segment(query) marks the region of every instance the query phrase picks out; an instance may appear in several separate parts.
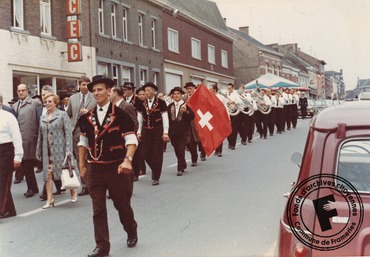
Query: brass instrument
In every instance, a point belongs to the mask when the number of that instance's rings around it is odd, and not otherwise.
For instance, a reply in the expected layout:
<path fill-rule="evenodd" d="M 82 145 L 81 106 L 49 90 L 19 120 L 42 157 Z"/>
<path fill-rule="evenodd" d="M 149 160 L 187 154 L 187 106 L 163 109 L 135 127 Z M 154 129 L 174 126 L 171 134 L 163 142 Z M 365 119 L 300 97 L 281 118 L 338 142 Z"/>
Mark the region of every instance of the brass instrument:
<path fill-rule="evenodd" d="M 258 91 L 253 91 L 252 93 L 252 97 L 255 99 L 256 103 L 257 106 L 260 112 L 264 114 L 269 114 L 271 111 L 271 106 L 266 105 L 264 98 L 260 94 Z"/>
<path fill-rule="evenodd" d="M 227 102 L 227 107 L 229 115 L 231 116 L 235 116 L 239 114 L 241 110 L 239 106 L 229 98 L 230 97 L 226 94 L 228 93 L 224 93 L 220 91 L 221 92 L 217 92 L 219 93 L 232 102 L 227 101 L 229 102 Z"/>
<path fill-rule="evenodd" d="M 242 113 L 250 116 L 253 115 L 254 111 L 253 104 L 247 99 L 245 98 L 247 97 L 240 96 L 242 101 L 243 101 L 243 105 L 244 105 L 240 110 Z"/>

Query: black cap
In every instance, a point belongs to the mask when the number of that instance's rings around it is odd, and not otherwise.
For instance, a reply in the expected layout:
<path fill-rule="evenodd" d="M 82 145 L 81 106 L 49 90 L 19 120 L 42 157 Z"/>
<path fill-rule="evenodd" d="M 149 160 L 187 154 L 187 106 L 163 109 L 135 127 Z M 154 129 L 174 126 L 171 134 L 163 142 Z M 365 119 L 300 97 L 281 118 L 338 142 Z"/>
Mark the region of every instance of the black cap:
<path fill-rule="evenodd" d="M 184 87 L 185 88 L 192 87 L 196 88 L 196 85 L 192 82 L 187 82 Z"/>
<path fill-rule="evenodd" d="M 170 92 L 170 94 L 173 94 L 175 92 L 180 92 L 181 94 L 185 94 L 185 93 L 181 87 L 174 87 Z"/>
<path fill-rule="evenodd" d="M 156 91 L 158 91 L 158 87 L 153 83 L 151 82 L 147 82 L 143 87 L 144 91 L 146 89 L 144 88 L 150 87 L 154 89 Z"/>
<path fill-rule="evenodd" d="M 133 90 L 135 87 L 133 82 L 124 82 L 122 87 L 125 89 L 128 89 Z"/>
<path fill-rule="evenodd" d="M 93 86 L 96 84 L 101 83 L 105 83 L 105 84 L 108 88 L 112 88 L 114 85 L 114 81 L 110 78 L 104 75 L 97 75 L 92 78 L 92 83 L 91 81 L 88 85 L 88 89 L 91 93 L 92 92 Z"/>

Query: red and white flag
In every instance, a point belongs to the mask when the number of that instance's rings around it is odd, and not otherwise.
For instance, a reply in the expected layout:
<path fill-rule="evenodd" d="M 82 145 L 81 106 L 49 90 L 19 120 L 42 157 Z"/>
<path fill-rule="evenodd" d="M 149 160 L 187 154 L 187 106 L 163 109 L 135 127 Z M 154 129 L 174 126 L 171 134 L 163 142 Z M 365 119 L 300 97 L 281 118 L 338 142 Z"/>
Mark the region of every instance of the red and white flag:
<path fill-rule="evenodd" d="M 216 148 L 223 142 L 226 137 L 230 135 L 232 130 L 231 125 L 227 111 L 223 103 L 211 92 L 202 84 L 198 86 L 198 87 L 192 96 L 188 99 L 187 104 L 193 111 L 195 115 L 195 119 L 194 119 L 199 136 L 200 139 L 207 156 L 211 155 Z"/>

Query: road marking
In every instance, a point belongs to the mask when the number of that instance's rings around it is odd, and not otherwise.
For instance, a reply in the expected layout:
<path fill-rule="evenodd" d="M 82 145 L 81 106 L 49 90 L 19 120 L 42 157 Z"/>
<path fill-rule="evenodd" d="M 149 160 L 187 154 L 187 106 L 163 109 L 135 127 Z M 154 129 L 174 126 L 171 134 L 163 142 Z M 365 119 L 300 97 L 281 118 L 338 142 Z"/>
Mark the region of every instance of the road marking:
<path fill-rule="evenodd" d="M 16 216 L 19 217 L 27 217 L 34 214 L 35 214 L 46 210 L 41 208 L 43 207 L 40 207 L 40 208 L 33 210 Z M 55 206 L 59 206 L 70 202 L 70 199 L 68 199 L 55 203 Z"/>

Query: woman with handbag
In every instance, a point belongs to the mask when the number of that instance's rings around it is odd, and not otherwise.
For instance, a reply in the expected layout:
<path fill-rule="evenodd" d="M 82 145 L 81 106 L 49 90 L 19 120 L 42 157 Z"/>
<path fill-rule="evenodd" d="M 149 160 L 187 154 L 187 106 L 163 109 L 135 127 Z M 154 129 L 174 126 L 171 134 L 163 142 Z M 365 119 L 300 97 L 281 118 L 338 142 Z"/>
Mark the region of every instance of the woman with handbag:
<path fill-rule="evenodd" d="M 41 208 L 47 209 L 54 206 L 54 201 L 52 188 L 53 186 L 53 180 L 61 180 L 61 175 L 63 167 L 63 163 L 67 155 L 72 156 L 72 132 L 70 120 L 66 112 L 58 109 L 57 107 L 59 103 L 59 98 L 56 94 L 50 93 L 43 98 L 45 107 L 47 111 L 44 115 L 41 116 L 39 129 L 39 133 L 37 147 L 37 158 L 43 160 L 43 171 L 44 181 L 46 182 L 47 198 L 47 203 Z M 76 189 L 70 189 L 71 201 L 73 203 L 77 201 L 77 193 Z"/>

